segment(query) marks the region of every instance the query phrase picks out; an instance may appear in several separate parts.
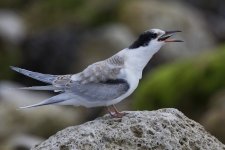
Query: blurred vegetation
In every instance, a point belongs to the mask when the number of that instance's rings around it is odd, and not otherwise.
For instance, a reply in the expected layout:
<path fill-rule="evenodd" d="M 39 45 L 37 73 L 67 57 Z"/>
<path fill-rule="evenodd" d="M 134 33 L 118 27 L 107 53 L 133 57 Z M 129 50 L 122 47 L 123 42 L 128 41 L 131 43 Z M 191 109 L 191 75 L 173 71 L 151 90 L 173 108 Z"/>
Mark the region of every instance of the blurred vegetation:
<path fill-rule="evenodd" d="M 71 25 L 75 25 L 78 27 L 82 26 L 85 27 L 92 27 L 97 26 L 103 24 L 107 22 L 112 22 L 117 15 L 117 10 L 121 3 L 117 0 L 108 0 L 107 3 L 103 0 L 94 0 L 90 1 L 80 0 L 45 0 L 39 1 L 17 0 L 18 1 L 10 0 L 2 0 L 0 3 L 0 7 L 3 7 L 16 10 L 22 14 L 26 20 L 32 30 L 35 29 L 39 29 L 46 28 L 54 26 L 59 26 L 71 24 Z"/>
<path fill-rule="evenodd" d="M 209 53 L 190 59 L 185 60 L 171 64 L 165 65 L 155 70 L 145 77 L 141 82 L 136 92 L 134 99 L 134 108 L 142 110 L 146 109 L 150 110 L 165 107 L 175 107 L 181 109 L 185 113 L 195 118 L 203 112 L 207 106 L 210 97 L 217 92 L 225 88 L 225 65 L 224 61 L 225 55 L 225 45 L 219 48 L 214 52 Z"/>
<path fill-rule="evenodd" d="M 67 25 L 68 24 L 79 26 L 87 27 L 91 27 L 103 24 L 103 23 L 112 21 L 114 17 L 115 18 L 118 5 L 118 0 L 110 0 L 106 3 L 102 0 L 82 1 L 84 0 L 63 0 L 65 1 L 57 0 L 50 0 L 46 1 L 36 1 L 29 6 L 23 13 L 28 22 L 32 28 L 38 28 L 43 27 Z"/>
<path fill-rule="evenodd" d="M 11 70 L 9 70 L 9 65 L 12 64 L 16 64 L 20 62 L 21 55 L 19 51 L 18 52 L 14 46 L 4 47 L 4 46 L 0 44 L 0 59 L 1 61 L 0 66 L 1 70 L 0 75 L 0 79 L 10 79 L 12 76 Z"/>

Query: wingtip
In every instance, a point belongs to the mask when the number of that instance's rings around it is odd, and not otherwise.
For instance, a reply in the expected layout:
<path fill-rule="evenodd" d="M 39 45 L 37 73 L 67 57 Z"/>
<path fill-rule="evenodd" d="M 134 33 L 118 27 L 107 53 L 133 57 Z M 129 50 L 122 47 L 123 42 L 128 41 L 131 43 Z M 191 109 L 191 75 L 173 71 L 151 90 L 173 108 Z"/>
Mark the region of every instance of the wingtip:
<path fill-rule="evenodd" d="M 27 87 L 23 87 L 17 88 L 20 90 L 44 90 L 48 91 L 61 90 L 51 85 L 47 85 L 45 86 L 35 86 Z"/>
<path fill-rule="evenodd" d="M 22 106 L 18 108 L 19 110 L 23 109 L 32 108 L 34 106 Z"/>
<path fill-rule="evenodd" d="M 14 66 L 9 66 L 12 70 L 17 71 L 19 70 L 19 68 Z"/>
<path fill-rule="evenodd" d="M 19 110 L 18 111 L 26 108 L 22 106 L 20 107 L 19 107 L 15 110 Z"/>
<path fill-rule="evenodd" d="M 24 106 L 22 106 L 17 109 L 17 110 L 26 109 L 28 107 Z"/>
<path fill-rule="evenodd" d="M 16 88 L 19 90 L 29 90 L 29 87 L 18 87 L 20 88 Z"/>

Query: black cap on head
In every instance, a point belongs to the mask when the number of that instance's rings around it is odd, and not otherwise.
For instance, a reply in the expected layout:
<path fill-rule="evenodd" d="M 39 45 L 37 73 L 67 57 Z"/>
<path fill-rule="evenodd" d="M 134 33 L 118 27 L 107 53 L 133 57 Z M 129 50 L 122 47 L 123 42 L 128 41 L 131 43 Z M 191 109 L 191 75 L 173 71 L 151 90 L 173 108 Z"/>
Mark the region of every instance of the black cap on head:
<path fill-rule="evenodd" d="M 147 46 L 151 40 L 157 38 L 157 34 L 150 31 L 145 31 L 147 32 L 142 33 L 138 38 L 135 42 L 134 40 L 134 44 L 133 42 L 129 47 L 129 49 L 133 49 L 143 46 Z"/>

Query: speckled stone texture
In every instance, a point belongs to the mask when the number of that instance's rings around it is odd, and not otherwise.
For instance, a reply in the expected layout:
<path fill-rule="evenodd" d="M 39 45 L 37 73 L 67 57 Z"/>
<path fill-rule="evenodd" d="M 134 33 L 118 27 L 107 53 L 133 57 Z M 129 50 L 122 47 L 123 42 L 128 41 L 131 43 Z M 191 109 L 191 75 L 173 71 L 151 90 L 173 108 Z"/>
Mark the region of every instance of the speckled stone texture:
<path fill-rule="evenodd" d="M 220 150 L 225 149 L 224 145 L 214 137 L 207 132 L 202 126 L 194 121 L 189 119 L 176 109 L 168 108 L 170 109 L 162 109 L 155 111 L 136 111 L 128 112 L 128 114 L 122 118 L 112 118 L 108 115 L 104 116 L 78 126 L 69 127 L 57 133 L 42 143 L 34 147 L 33 150 L 75 150 L 79 149 L 92 150 L 103 150 L 108 149 L 125 150 L 137 149 L 144 150 L 146 149 L 153 150 Z"/>

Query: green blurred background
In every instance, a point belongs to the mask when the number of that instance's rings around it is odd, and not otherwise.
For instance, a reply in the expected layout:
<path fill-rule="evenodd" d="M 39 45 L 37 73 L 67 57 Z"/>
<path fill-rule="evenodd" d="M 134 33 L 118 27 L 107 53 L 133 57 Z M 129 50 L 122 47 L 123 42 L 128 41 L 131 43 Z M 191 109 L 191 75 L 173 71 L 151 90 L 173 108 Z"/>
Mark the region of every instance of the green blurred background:
<path fill-rule="evenodd" d="M 225 92 L 225 0 L 219 0 L 131 0 L 127 1 L 115 0 L 21 0 L 0 0 L 0 120 L 0 149 L 26 150 L 60 130 L 68 126 L 80 124 L 93 119 L 106 113 L 103 107 L 90 109 L 60 106 L 48 106 L 26 110 L 17 110 L 18 106 L 28 105 L 42 100 L 53 95 L 53 93 L 24 91 L 15 89 L 22 86 L 41 85 L 41 83 L 17 74 L 9 69 L 10 65 L 20 67 L 39 72 L 51 74 L 62 74 L 75 73 L 80 71 L 90 64 L 108 57 L 131 44 L 140 33 L 151 28 L 159 28 L 165 30 L 183 30 L 176 38 L 183 39 L 184 43 L 167 44 L 157 53 L 144 70 L 144 74 L 139 86 L 132 96 L 117 105 L 122 110 L 153 110 L 166 107 L 173 107 L 179 109 L 190 118 L 199 122 L 212 134 L 216 136 L 221 142 L 225 143 Z"/>

